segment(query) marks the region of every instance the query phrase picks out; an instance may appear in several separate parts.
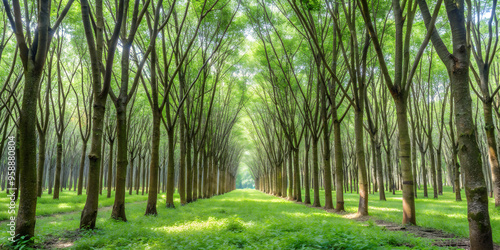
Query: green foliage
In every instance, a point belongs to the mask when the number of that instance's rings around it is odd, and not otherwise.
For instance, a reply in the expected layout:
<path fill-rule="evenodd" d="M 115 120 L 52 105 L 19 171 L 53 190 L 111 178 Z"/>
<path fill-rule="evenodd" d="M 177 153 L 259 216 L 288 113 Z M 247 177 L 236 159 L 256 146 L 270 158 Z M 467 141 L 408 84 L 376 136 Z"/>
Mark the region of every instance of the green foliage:
<path fill-rule="evenodd" d="M 417 225 L 422 227 L 439 229 L 451 233 L 460 237 L 469 238 L 469 232 L 467 214 L 467 203 L 465 200 L 460 202 L 455 201 L 455 195 L 452 191 L 452 187 L 444 187 L 443 194 L 439 199 L 425 198 L 417 198 L 415 201 L 416 209 Z M 401 203 L 401 191 L 396 191 L 395 195 L 389 192 L 385 192 L 387 201 L 380 201 L 378 198 L 378 193 L 369 196 L 369 215 L 378 220 L 383 220 L 395 223 L 401 223 L 403 215 Z M 495 209 L 493 198 L 489 198 L 490 216 L 490 221 L 492 229 L 493 241 L 498 244 L 500 243 L 500 210 Z M 359 200 L 359 195 L 355 193 L 344 193 L 345 208 L 348 213 L 356 213 Z M 320 190 L 320 197 L 321 204 L 324 204 L 324 191 Z M 423 188 L 417 191 L 418 197 L 423 197 Z M 429 194 L 432 194 L 432 188 L 428 187 Z M 462 189 L 462 197 L 466 196 Z M 374 222 L 368 222 L 369 227 L 373 223 Z M 332 198 L 335 200 L 335 191 Z"/>
<path fill-rule="evenodd" d="M 31 247 L 33 243 L 34 242 L 32 238 L 30 239 L 26 236 L 21 236 L 16 240 L 7 244 L 8 248 L 11 249 L 17 250 L 28 249 L 32 249 Z"/>
<path fill-rule="evenodd" d="M 38 219 L 36 245 L 48 244 L 55 239 L 74 242 L 71 249 L 241 249 L 388 249 L 414 247 L 420 249 L 432 249 L 428 240 L 416 238 L 401 232 L 387 232 L 378 227 L 367 227 L 357 222 L 344 218 L 340 215 L 294 203 L 253 190 L 237 190 L 224 195 L 202 200 L 172 209 L 165 208 L 165 195 L 160 195 L 158 202 L 158 217 L 144 216 L 145 202 L 127 204 L 127 223 L 110 219 L 110 210 L 99 211 L 97 221 L 99 229 L 80 232 L 77 237 L 68 237 L 68 232 L 79 227 L 79 213 L 62 214 L 58 218 L 48 217 Z M 177 195 L 175 202 L 180 202 Z M 2 238 L 0 244 L 5 243 Z"/>
<path fill-rule="evenodd" d="M 236 180 L 236 188 L 239 189 L 244 189 L 248 188 L 253 189 L 255 184 L 250 172 L 250 171 L 246 165 L 245 163 L 240 163 L 240 167 L 238 168 L 238 172 Z"/>

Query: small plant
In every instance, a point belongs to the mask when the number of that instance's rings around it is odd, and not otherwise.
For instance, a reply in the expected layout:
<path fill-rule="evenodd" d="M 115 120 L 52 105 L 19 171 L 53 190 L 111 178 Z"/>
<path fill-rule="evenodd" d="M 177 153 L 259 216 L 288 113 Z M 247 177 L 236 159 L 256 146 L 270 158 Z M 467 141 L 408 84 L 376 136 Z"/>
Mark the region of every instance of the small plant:
<path fill-rule="evenodd" d="M 244 228 L 243 222 L 238 218 L 231 218 L 227 224 L 226 226 L 226 230 L 233 232 L 234 232 L 238 233 L 243 232 Z"/>
<path fill-rule="evenodd" d="M 11 249 L 19 250 L 24 249 L 32 249 L 31 246 L 32 245 L 34 241 L 33 238 L 29 238 L 29 237 L 25 235 L 19 237 L 14 241 L 7 245 L 8 247 L 6 248 Z"/>

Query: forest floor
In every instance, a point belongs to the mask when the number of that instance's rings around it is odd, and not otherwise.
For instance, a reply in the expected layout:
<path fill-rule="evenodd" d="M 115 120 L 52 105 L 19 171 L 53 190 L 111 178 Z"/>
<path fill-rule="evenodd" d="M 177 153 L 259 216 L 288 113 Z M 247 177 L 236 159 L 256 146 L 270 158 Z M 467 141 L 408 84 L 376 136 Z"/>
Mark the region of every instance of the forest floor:
<path fill-rule="evenodd" d="M 431 199 L 417 199 L 417 223 L 425 227 L 407 226 L 403 227 L 399 222 L 401 201 L 398 195 L 387 194 L 387 201 L 383 202 L 373 199 L 379 195 L 370 195 L 370 216 L 355 217 L 357 194 L 345 194 L 347 212 L 340 213 L 314 208 L 252 190 L 237 190 L 227 194 L 196 202 L 174 209 L 165 208 L 165 194 L 159 196 L 158 217 L 144 217 L 146 196 L 128 195 L 126 209 L 129 222 L 118 222 L 110 219 L 111 208 L 113 199 L 101 198 L 97 226 L 98 230 L 83 232 L 78 231 L 80 212 L 85 200 L 84 196 L 78 196 L 73 192 L 63 192 L 59 201 L 52 201 L 51 197 L 45 194 L 38 204 L 38 210 L 46 212 L 37 219 L 35 246 L 40 248 L 107 249 L 235 249 L 241 248 L 255 249 L 395 249 L 414 248 L 418 249 L 459 248 L 469 248 L 466 236 L 460 235 L 461 230 L 467 231 L 466 216 L 459 207 L 465 207 L 465 202 L 450 202 L 446 193 L 437 200 Z M 492 224 L 495 242 L 499 240 L 498 212 L 492 211 Z M 454 225 L 451 232 L 448 227 L 428 223 L 434 220 L 443 220 L 439 223 Z M 0 248 L 7 243 L 5 230 L 1 230 L 5 236 L 0 239 Z M 442 206 L 432 207 L 437 202 Z M 178 195 L 175 201 L 179 205 Z"/>
<path fill-rule="evenodd" d="M 433 194 L 433 189 L 429 187 L 428 192 L 429 198 L 424 198 L 422 189 L 417 190 L 418 199 L 415 199 L 417 225 L 425 231 L 437 230 L 464 238 L 468 238 L 469 234 L 467 215 L 467 205 L 464 191 L 461 191 L 462 201 L 457 202 L 451 187 L 444 187 L 443 195 L 439 195 L 437 199 L 432 198 Z M 386 201 L 379 201 L 379 193 L 369 194 L 369 204 L 368 208 L 371 221 L 383 221 L 383 224 L 392 223 L 397 226 L 401 227 L 402 215 L 402 196 L 401 191 L 396 191 L 394 195 L 390 192 L 385 192 L 386 197 Z M 495 209 L 493 197 L 489 201 L 490 219 L 494 242 L 500 245 L 500 209 Z M 357 212 L 359 200 L 359 195 L 355 193 L 344 193 L 345 209 L 346 209 L 345 216 L 352 217 Z M 324 191 L 320 190 L 320 201 L 322 206 L 324 206 Z M 335 205 L 335 192 L 333 192 L 333 199 Z M 312 201 L 313 193 L 311 189 L 311 203 Z M 302 192 L 303 200 L 305 195 L 303 190 Z"/>

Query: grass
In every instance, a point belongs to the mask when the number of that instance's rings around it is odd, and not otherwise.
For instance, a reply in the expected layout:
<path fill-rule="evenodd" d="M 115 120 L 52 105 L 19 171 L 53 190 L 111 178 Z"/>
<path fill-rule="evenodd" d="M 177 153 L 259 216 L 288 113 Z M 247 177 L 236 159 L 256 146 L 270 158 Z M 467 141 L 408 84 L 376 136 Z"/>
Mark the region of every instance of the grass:
<path fill-rule="evenodd" d="M 455 235 L 468 238 L 469 234 L 467 216 L 467 204 L 464 190 L 461 191 L 462 199 L 460 202 L 455 201 L 455 195 L 452 191 L 452 187 L 444 187 L 443 195 L 439 195 L 437 200 L 432 198 L 433 193 L 433 189 L 429 187 L 428 193 L 431 198 L 423 198 L 423 190 L 417 190 L 417 196 L 420 197 L 415 200 L 417 225 L 424 227 L 434 228 L 455 234 Z M 377 219 L 398 223 L 402 222 L 402 192 L 397 190 L 395 195 L 390 192 L 385 192 L 387 201 L 379 201 L 379 193 L 369 194 L 369 215 Z M 496 244 L 500 244 L 500 209 L 494 209 L 494 198 L 489 198 L 489 207 L 491 227 L 492 227 L 493 239 Z M 355 193 L 344 193 L 345 206 L 346 212 L 353 213 L 357 212 L 359 200 L 359 195 Z M 324 191 L 320 190 L 320 197 L 321 205 L 324 206 Z M 313 192 L 311 189 L 311 202 L 313 202 Z M 333 200 L 335 206 L 335 192 L 333 192 Z M 304 190 L 302 196 L 304 201 Z"/>
<path fill-rule="evenodd" d="M 410 247 L 421 249 L 432 249 L 430 240 L 417 238 L 398 232 L 385 231 L 381 228 L 371 224 L 367 226 L 352 220 L 342 218 L 342 216 L 270 196 L 255 190 L 237 190 L 227 194 L 196 202 L 174 209 L 166 209 L 164 195 L 159 198 L 158 217 L 144 216 L 145 203 L 133 203 L 127 205 L 127 217 L 130 222 L 120 222 L 110 219 L 111 210 L 98 213 L 98 230 L 81 233 L 70 248 L 77 249 L 237 249 L 241 248 L 250 249 L 402 249 Z M 37 220 L 36 236 L 35 240 L 37 244 L 44 244 L 48 241 L 62 237 L 79 227 L 79 214 L 62 214 Z M 2 237 L 0 244 L 6 243 L 6 238 Z"/>
<path fill-rule="evenodd" d="M 60 192 L 60 198 L 57 200 L 53 200 L 52 195 L 48 195 L 46 191 L 42 195 L 42 197 L 37 199 L 37 216 L 42 216 L 60 213 L 64 213 L 78 211 L 82 211 L 85 204 L 86 194 L 78 196 L 76 191 L 65 191 L 67 190 Z M 0 221 L 9 219 L 11 215 L 8 212 L 8 204 L 10 201 L 10 197 L 7 197 L 5 191 L 0 194 Z M 100 195 L 99 202 L 99 207 L 113 206 L 114 201 L 114 190 L 110 198 L 106 198 L 107 191 L 103 189 L 103 195 Z M 130 203 L 142 201 L 147 201 L 147 195 L 134 195 L 129 195 L 127 190 L 126 197 L 126 203 L 131 202 Z M 19 204 L 17 202 L 16 208 L 17 210 Z"/>

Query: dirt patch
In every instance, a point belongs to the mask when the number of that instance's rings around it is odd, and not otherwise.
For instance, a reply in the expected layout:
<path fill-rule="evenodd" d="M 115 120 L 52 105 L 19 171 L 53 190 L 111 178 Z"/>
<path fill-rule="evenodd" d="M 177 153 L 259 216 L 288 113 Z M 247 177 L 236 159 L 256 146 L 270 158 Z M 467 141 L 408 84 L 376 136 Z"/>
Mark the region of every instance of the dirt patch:
<path fill-rule="evenodd" d="M 75 241 L 81 238 L 79 229 L 71 231 L 65 231 L 62 235 L 58 236 L 51 235 L 51 234 L 44 236 L 45 240 L 42 244 L 36 246 L 37 248 L 46 249 L 57 249 L 68 248 L 73 246 Z"/>

